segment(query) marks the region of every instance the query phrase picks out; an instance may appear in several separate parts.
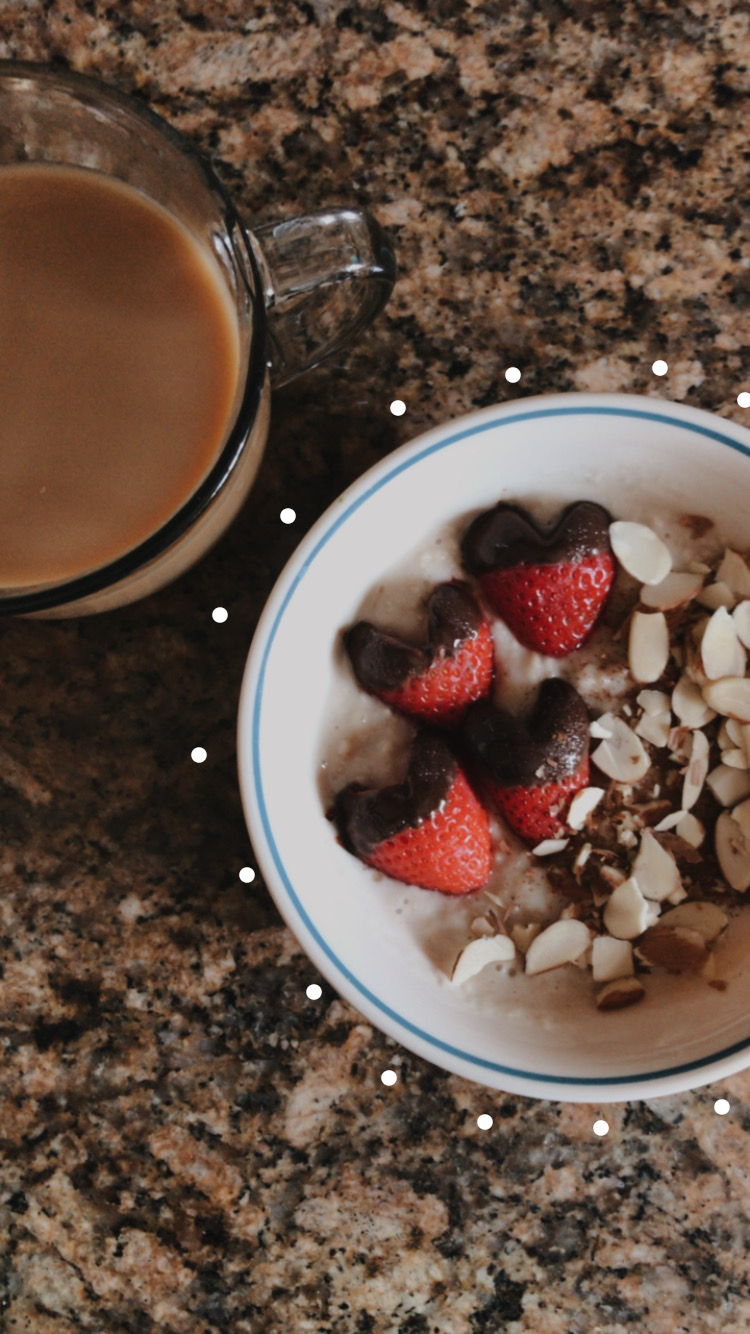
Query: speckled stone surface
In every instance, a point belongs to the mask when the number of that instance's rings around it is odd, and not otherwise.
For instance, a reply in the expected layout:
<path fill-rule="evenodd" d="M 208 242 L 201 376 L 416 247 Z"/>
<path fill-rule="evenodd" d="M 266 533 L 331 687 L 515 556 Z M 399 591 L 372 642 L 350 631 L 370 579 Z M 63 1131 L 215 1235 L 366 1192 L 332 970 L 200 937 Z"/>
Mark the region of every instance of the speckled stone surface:
<path fill-rule="evenodd" d="M 746 6 L 723 0 L 642 4 L 562 0 L 258 3 L 248 0 L 138 0 L 126 4 L 0 0 L 0 56 L 61 62 L 138 94 L 211 155 L 248 219 L 262 222 L 328 203 L 368 203 L 393 232 L 402 273 L 388 311 L 354 351 L 278 393 L 267 455 L 249 506 L 217 549 L 174 587 L 135 607 L 87 621 L 0 626 L 0 1038 L 0 1324 L 13 1334 L 288 1334 L 611 1334 L 623 1328 L 673 1334 L 750 1330 L 750 1075 L 684 1096 L 607 1108 L 610 1135 L 598 1140 L 590 1128 L 601 1108 L 535 1102 L 483 1091 L 397 1048 L 324 985 L 320 1001 L 304 995 L 316 973 L 283 925 L 261 880 L 242 885 L 237 870 L 253 863 L 237 790 L 234 727 L 243 663 L 258 614 L 289 553 L 334 496 L 364 469 L 422 428 L 499 400 L 566 389 L 623 389 L 693 403 L 743 421 L 735 396 L 750 385 L 750 20 Z M 649 369 L 658 355 L 671 369 L 661 381 Z M 387 407 L 397 395 L 409 410 L 397 421 Z M 286 529 L 277 514 L 290 503 L 298 518 Z M 208 748 L 205 766 L 190 762 L 194 744 Z M 519 385 L 505 383 L 507 364 L 523 369 Z M 729 1116 L 714 1114 L 716 1096 L 730 1099 Z M 379 1081 L 386 1066 L 400 1076 L 392 1089 Z M 210 619 L 217 603 L 229 609 L 224 626 Z M 495 1117 L 489 1132 L 475 1126 L 483 1110 Z"/>

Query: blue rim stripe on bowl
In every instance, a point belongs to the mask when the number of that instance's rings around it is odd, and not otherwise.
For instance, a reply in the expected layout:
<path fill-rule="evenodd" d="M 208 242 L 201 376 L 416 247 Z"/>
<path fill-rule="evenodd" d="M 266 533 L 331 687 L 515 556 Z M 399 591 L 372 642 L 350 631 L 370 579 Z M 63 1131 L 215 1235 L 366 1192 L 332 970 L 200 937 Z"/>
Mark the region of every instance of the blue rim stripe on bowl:
<path fill-rule="evenodd" d="M 418 453 L 396 465 L 338 515 L 319 539 L 299 569 L 286 593 L 267 638 L 259 671 L 252 711 L 252 762 L 256 796 L 264 833 L 277 871 L 298 914 L 321 949 L 351 985 L 377 1009 L 430 1046 L 460 1059 L 470 1065 L 531 1082 L 583 1087 L 617 1086 L 664 1079 L 701 1068 L 708 1069 L 714 1064 L 750 1047 L 750 1037 L 704 1058 L 659 1070 L 624 1076 L 581 1076 L 549 1075 L 508 1067 L 450 1045 L 415 1025 L 388 1006 L 357 979 L 330 948 L 309 917 L 296 893 L 283 864 L 271 827 L 265 802 L 259 750 L 259 724 L 267 662 L 278 629 L 290 601 L 317 555 L 341 526 L 351 518 L 367 499 L 401 473 L 427 457 L 472 436 L 522 421 L 545 417 L 592 415 L 628 417 L 676 426 L 714 440 L 750 457 L 750 448 L 719 431 L 665 413 L 617 407 L 582 406 L 536 409 L 490 420 L 463 430 L 427 446 Z"/>

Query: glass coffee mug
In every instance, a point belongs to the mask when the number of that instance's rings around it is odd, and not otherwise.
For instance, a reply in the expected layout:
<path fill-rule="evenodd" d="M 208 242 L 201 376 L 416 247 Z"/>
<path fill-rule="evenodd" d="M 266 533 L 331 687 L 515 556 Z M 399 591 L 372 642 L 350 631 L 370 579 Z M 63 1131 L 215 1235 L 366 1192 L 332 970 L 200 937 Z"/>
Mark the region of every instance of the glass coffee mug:
<path fill-rule="evenodd" d="M 271 387 L 284 384 L 345 346 L 350 346 L 386 304 L 395 279 L 395 262 L 387 237 L 369 214 L 359 209 L 337 209 L 247 229 L 209 164 L 161 118 L 124 95 L 87 78 L 37 65 L 0 61 L 0 168 L 29 163 L 86 168 L 134 188 L 167 211 L 212 256 L 226 286 L 238 329 L 240 366 L 235 396 L 221 445 L 201 480 L 158 529 L 104 564 L 26 587 L 0 582 L 0 613 L 29 616 L 68 617 L 110 610 L 149 595 L 184 572 L 210 548 L 237 515 L 255 479 L 268 433 Z"/>

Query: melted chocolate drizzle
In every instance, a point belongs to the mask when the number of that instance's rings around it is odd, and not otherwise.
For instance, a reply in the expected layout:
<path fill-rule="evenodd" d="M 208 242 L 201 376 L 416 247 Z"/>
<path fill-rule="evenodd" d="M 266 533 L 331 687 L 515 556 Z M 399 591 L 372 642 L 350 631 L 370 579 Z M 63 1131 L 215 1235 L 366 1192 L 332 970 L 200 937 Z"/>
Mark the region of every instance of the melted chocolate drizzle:
<path fill-rule="evenodd" d="M 468 586 L 464 581 L 455 580 L 438 585 L 432 592 L 428 601 L 428 644 L 421 648 L 406 644 L 398 638 L 381 631 L 367 621 L 360 621 L 344 633 L 344 642 L 357 680 L 369 692 L 397 690 L 410 676 L 417 676 L 427 670 L 437 655 L 452 656 L 463 642 L 477 634 L 482 622 L 482 611 Z"/>
<path fill-rule="evenodd" d="M 608 528 L 612 518 L 603 507 L 593 502 L 580 501 L 566 507 L 556 523 L 540 528 L 522 507 L 503 502 L 481 514 L 471 523 L 460 543 L 464 567 L 474 575 L 523 564 L 552 564 L 560 562 L 576 562 L 588 556 L 611 551 Z"/>
<path fill-rule="evenodd" d="M 532 787 L 560 781 L 574 774 L 589 749 L 589 716 L 582 698 L 571 684 L 560 678 L 549 678 L 542 683 L 533 712 L 526 723 L 485 700 L 473 704 L 468 711 L 461 730 L 461 738 L 471 756 L 480 762 L 496 785 L 503 787 Z"/>
<path fill-rule="evenodd" d="M 455 781 L 457 763 L 448 745 L 439 735 L 425 729 L 415 737 L 404 782 L 377 790 L 365 789 L 360 784 L 351 784 L 336 796 L 334 816 L 342 843 L 347 850 L 364 859 L 378 846 L 408 828 L 415 828 L 433 815 L 447 797 Z"/>

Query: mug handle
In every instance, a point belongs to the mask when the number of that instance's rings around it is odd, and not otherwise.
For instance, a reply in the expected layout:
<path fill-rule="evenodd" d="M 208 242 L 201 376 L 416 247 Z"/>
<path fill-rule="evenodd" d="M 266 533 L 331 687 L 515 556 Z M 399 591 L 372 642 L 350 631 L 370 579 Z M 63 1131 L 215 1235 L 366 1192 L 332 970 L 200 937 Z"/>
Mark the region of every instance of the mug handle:
<path fill-rule="evenodd" d="M 262 281 L 269 329 L 269 367 L 273 388 L 287 383 L 355 341 L 386 305 L 395 281 L 396 265 L 390 240 L 370 212 L 353 209 L 334 209 L 260 226 L 248 232 Z"/>

